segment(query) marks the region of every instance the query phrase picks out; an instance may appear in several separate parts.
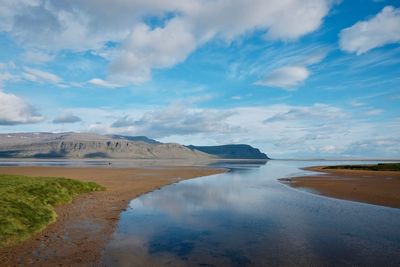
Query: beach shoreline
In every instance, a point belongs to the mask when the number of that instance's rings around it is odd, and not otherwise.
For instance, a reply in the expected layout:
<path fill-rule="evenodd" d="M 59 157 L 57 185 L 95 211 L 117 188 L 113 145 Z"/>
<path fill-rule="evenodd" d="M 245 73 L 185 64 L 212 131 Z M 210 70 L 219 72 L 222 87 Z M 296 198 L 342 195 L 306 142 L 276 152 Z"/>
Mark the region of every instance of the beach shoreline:
<path fill-rule="evenodd" d="M 338 169 L 327 169 L 326 166 L 305 167 L 303 170 L 317 172 L 310 175 L 278 179 L 283 183 L 295 188 L 308 190 L 324 196 L 347 200 L 395 208 L 400 208 L 400 172 L 396 171 L 382 171 L 360 170 Z"/>
<path fill-rule="evenodd" d="M 221 173 L 227 171 L 223 169 L 200 167 L 172 167 L 150 168 L 132 168 L 60 167 L 39 167 L 0 167 L 0 173 L 31 176 L 64 177 L 84 181 L 92 181 L 104 186 L 108 190 L 84 194 L 77 197 L 71 204 L 63 205 L 56 207 L 57 221 L 49 226 L 42 232 L 30 239 L 12 247 L 0 248 L 0 260 L 4 266 L 99 266 L 101 262 L 101 257 L 104 247 L 111 236 L 117 224 L 121 212 L 125 209 L 131 200 L 141 195 L 158 189 L 166 185 L 193 178 Z"/>

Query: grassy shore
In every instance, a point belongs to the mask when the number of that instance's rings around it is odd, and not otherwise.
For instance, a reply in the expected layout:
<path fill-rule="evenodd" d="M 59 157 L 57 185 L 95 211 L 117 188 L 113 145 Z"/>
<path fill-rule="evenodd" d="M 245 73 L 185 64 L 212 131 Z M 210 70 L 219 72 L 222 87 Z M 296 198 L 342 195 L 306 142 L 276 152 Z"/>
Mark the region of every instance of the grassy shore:
<path fill-rule="evenodd" d="M 400 171 L 400 163 L 378 163 L 380 164 L 370 165 L 344 165 L 328 166 L 322 168 L 324 169 L 338 169 L 357 170 L 361 170 L 380 171 Z"/>
<path fill-rule="evenodd" d="M 71 202 L 74 197 L 83 193 L 102 190 L 105 188 L 93 182 L 84 182 L 63 178 L 39 177 L 31 177 L 16 175 L 4 175 L 0 174 L 0 246 L 7 246 L 12 245 L 29 238 L 36 233 L 42 230 L 49 224 L 56 220 L 56 214 L 53 208 L 58 205 Z"/>
<path fill-rule="evenodd" d="M 182 167 L 133 168 L 91 167 L 78 168 L 70 167 L 0 167 L 0 173 L 3 174 L 36 177 L 66 177 L 84 182 L 89 181 L 105 186 L 107 190 L 90 194 L 84 194 L 77 196 L 71 205 L 60 205 L 55 208 L 58 220 L 33 237 L 14 246 L 0 247 L 0 266 L 101 266 L 102 253 L 118 222 L 120 214 L 128 205 L 131 200 L 143 194 L 159 188 L 165 185 L 174 183 L 182 180 L 225 172 L 227 170 L 196 167 Z M 0 215 L 2 219 L 5 215 Z"/>

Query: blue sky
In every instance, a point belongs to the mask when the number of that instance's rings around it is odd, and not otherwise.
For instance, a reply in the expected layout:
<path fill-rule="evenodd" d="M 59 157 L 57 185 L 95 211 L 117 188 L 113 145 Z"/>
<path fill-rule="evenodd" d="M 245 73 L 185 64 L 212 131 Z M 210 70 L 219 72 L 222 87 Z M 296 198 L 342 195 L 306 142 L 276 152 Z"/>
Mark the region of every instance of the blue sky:
<path fill-rule="evenodd" d="M 273 157 L 371 157 L 400 158 L 400 5 L 399 1 L 269 0 L 213 0 L 164 1 L 158 0 L 114 0 L 112 5 L 107 1 L 0 0 L 0 132 L 47 131 L 57 132 L 68 131 L 144 135 L 166 142 L 202 145 L 211 145 L 229 143 L 248 143 L 258 147 Z"/>

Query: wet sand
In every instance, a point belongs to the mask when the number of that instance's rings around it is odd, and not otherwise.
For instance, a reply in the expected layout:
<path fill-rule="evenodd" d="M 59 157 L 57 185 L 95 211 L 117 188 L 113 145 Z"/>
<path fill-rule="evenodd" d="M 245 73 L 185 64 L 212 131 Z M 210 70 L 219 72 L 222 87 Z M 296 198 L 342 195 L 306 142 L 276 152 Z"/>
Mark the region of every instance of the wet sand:
<path fill-rule="evenodd" d="M 321 172 L 321 175 L 307 176 L 279 179 L 283 182 L 288 184 L 292 187 L 310 189 L 317 192 L 322 195 L 342 199 L 355 201 L 396 208 L 400 208 L 400 172 L 396 171 L 380 171 L 358 170 L 336 169 L 323 169 L 324 166 L 305 168 L 305 170 Z"/>
<path fill-rule="evenodd" d="M 195 167 L 169 167 L 147 169 L 143 168 L 76 168 L 54 167 L 0 167 L 0 174 L 14 174 L 34 176 L 65 177 L 85 181 L 92 181 L 107 187 L 106 191 L 90 193 L 79 196 L 70 204 L 60 206 L 56 208 L 57 216 L 57 221 L 47 227 L 44 231 L 33 238 L 13 247 L 0 249 L 0 266 L 101 266 L 101 257 L 104 246 L 109 239 L 118 221 L 120 213 L 126 208 L 130 200 L 142 194 L 181 180 L 224 172 L 226 170 Z"/>

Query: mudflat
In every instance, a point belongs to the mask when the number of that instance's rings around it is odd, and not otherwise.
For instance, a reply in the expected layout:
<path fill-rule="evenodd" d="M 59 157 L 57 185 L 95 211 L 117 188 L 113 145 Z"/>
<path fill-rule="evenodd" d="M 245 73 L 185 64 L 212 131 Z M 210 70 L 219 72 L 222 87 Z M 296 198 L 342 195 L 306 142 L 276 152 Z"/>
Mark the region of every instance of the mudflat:
<path fill-rule="evenodd" d="M 320 166 L 316 167 L 304 168 L 311 171 L 322 172 L 321 175 L 295 177 L 281 179 L 282 182 L 286 183 L 295 188 L 304 188 L 311 189 L 323 195 L 336 198 L 349 200 L 390 207 L 396 208 L 400 208 L 400 171 L 380 171 L 362 170 L 340 169 L 329 169 L 325 166 Z"/>
<path fill-rule="evenodd" d="M 195 167 L 130 168 L 94 168 L 38 167 L 0 167 L 0 173 L 30 176 L 65 177 L 85 181 L 92 181 L 104 186 L 108 190 L 85 194 L 78 197 L 70 204 L 56 207 L 57 221 L 49 226 L 42 232 L 33 238 L 15 246 L 0 249 L 0 261 L 2 266 L 101 266 L 101 257 L 104 246 L 110 237 L 118 221 L 120 213 L 126 208 L 130 200 L 142 194 L 152 191 L 165 185 L 177 182 L 181 180 L 221 173 L 226 170 Z"/>

